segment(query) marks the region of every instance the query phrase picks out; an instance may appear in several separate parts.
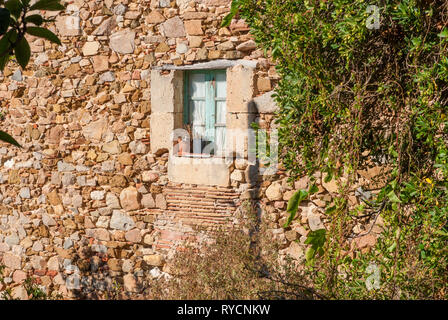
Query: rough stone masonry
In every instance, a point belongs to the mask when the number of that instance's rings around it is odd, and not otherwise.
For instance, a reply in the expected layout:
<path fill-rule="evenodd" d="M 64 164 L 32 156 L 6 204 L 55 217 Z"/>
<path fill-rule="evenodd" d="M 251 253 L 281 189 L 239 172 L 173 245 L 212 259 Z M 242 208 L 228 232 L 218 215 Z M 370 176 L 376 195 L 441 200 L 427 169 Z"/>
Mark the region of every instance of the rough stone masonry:
<path fill-rule="evenodd" d="M 156 144 L 166 139 L 167 129 L 155 127 L 164 121 L 174 129 L 179 111 L 165 109 L 169 105 L 166 91 L 159 102 L 150 88 L 160 86 L 159 81 L 182 74 L 182 67 L 213 61 L 225 61 L 229 65 L 227 73 L 236 79 L 227 101 L 229 126 L 248 128 L 251 121 L 256 121 L 262 129 L 274 129 L 273 117 L 276 107 L 271 96 L 278 77 L 272 61 L 257 48 L 244 21 L 235 18 L 227 29 L 220 27 L 223 18 L 229 11 L 231 0 L 120 0 L 90 1 L 72 0 L 64 13 L 46 12 L 45 16 L 57 18 L 50 28 L 61 38 L 62 46 L 29 36 L 32 53 L 31 62 L 25 71 L 10 63 L 0 77 L 1 126 L 22 144 L 23 150 L 4 144 L 0 145 L 0 264 L 5 266 L 5 282 L 13 287 L 14 297 L 26 298 L 22 284 L 27 275 L 35 277 L 47 292 L 56 292 L 70 298 L 77 285 L 87 292 L 104 289 L 112 284 L 112 277 L 123 277 L 125 291 L 139 293 L 143 273 L 150 272 L 156 278 L 169 271 L 169 257 L 179 244 L 186 240 L 200 241 L 207 235 L 194 231 L 197 226 L 207 229 L 236 222 L 233 218 L 245 201 L 259 201 L 273 238 L 282 245 L 282 255 L 288 254 L 299 261 L 303 260 L 306 236 L 309 231 L 325 227 L 324 209 L 337 185 L 322 183 L 317 195 L 301 206 L 299 215 L 288 230 L 281 228 L 287 217 L 285 204 L 296 190 L 309 187 L 306 177 L 290 185 L 282 167 L 273 175 L 261 177 L 245 159 L 237 159 L 220 173 L 226 185 L 194 184 L 188 181 L 172 182 L 168 175 L 169 157 L 166 149 Z M 374 235 L 360 238 L 359 245 L 366 247 L 375 242 Z M 88 271 L 98 276 L 76 282 L 76 275 Z M 360 178 L 368 181 L 381 172 L 373 168 Z M 172 103 L 175 109 L 180 103 L 173 92 Z M 179 89 L 179 84 L 170 82 L 174 91 Z M 249 107 L 253 102 L 259 107 L 254 111 Z M 353 195 L 353 204 L 359 203 L 359 197 Z"/>

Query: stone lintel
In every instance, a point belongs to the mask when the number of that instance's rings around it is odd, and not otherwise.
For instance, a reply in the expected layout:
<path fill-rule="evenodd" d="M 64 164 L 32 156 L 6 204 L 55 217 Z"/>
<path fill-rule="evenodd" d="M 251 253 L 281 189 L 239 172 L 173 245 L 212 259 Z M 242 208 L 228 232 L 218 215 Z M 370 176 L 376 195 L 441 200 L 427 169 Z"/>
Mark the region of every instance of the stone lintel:
<path fill-rule="evenodd" d="M 241 60 L 232 60 L 220 59 L 217 60 L 189 65 L 178 66 L 174 65 L 169 65 L 157 66 L 152 69 L 155 70 L 203 70 L 220 69 L 224 69 L 238 65 L 242 65 L 248 68 L 256 69 L 258 62 L 240 59 Z"/>

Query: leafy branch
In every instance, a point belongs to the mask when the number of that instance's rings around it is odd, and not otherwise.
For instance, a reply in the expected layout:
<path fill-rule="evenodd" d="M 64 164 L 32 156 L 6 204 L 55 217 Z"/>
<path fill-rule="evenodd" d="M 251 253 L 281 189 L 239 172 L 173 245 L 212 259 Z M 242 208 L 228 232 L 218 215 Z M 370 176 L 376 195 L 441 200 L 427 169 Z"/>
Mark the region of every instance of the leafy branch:
<path fill-rule="evenodd" d="M 276 117 L 282 165 L 287 169 L 291 182 L 305 174 L 311 178 L 316 172 L 328 174 L 321 183 L 329 183 L 334 179 L 338 186 L 325 213 L 330 223 L 325 231 L 308 235 L 307 243 L 315 248 L 307 252 L 307 262 L 312 262 L 316 254 L 321 254 L 325 242 L 325 253 L 313 269 L 313 280 L 333 297 L 373 297 L 358 285 L 365 272 L 365 261 L 381 258 L 387 283 L 374 296 L 380 298 L 396 297 L 396 288 L 400 287 L 403 296 L 421 298 L 446 297 L 448 258 L 446 254 L 448 227 L 448 41 L 448 6 L 445 0 L 385 0 L 377 3 L 380 14 L 380 29 L 370 29 L 367 22 L 370 16 L 366 6 L 371 4 L 368 0 L 350 1 L 343 0 L 323 1 L 289 0 L 234 0 L 229 13 L 221 24 L 227 27 L 237 15 L 248 24 L 255 41 L 274 60 L 280 77 L 274 97 L 279 107 Z M 374 247 L 361 241 L 358 248 L 349 246 L 353 238 L 364 238 L 381 217 L 382 234 L 376 238 Z M 299 203 L 308 197 L 307 190 L 300 190 L 288 203 L 286 228 L 295 217 Z M 374 208 L 356 204 L 359 197 L 352 193 L 359 185 L 372 189 Z M 363 171 L 375 168 L 389 168 L 386 172 L 364 178 Z M 364 233 L 352 233 L 361 220 L 372 223 Z M 346 278 L 342 277 L 342 266 L 347 270 Z"/>

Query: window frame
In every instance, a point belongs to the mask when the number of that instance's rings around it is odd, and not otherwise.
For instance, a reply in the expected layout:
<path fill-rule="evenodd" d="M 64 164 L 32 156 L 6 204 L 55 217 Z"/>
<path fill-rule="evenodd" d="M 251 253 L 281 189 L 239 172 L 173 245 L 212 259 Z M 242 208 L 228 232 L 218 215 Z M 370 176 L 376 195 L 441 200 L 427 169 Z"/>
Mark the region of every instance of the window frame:
<path fill-rule="evenodd" d="M 205 95 L 204 99 L 199 98 L 200 101 L 204 101 L 205 105 L 205 136 L 210 142 L 214 143 L 216 148 L 216 137 L 217 127 L 222 127 L 226 128 L 226 122 L 217 123 L 217 114 L 218 102 L 226 102 L 227 98 L 227 89 L 224 97 L 217 97 L 217 90 L 216 79 L 219 74 L 224 75 L 224 80 L 227 86 L 227 69 L 211 69 L 209 70 L 184 70 L 184 99 L 182 112 L 183 124 L 187 125 L 192 123 L 190 118 L 191 114 L 191 106 L 190 102 L 195 99 L 191 97 L 190 88 L 190 77 L 194 74 L 204 74 Z M 213 157 L 220 156 L 219 152 L 214 151 Z M 225 115 L 227 112 L 227 105 L 225 105 L 226 109 Z M 207 155 L 201 151 L 201 155 Z M 224 145 L 220 147 L 224 149 Z M 225 117 L 223 121 L 226 121 Z"/>

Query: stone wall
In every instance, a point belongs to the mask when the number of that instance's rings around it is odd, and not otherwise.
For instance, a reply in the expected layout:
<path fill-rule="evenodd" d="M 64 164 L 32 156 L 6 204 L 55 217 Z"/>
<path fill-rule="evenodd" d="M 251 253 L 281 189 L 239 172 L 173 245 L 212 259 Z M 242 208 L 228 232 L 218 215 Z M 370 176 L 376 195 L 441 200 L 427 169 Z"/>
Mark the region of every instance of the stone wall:
<path fill-rule="evenodd" d="M 201 186 L 170 182 L 168 176 L 169 155 L 163 148 L 151 143 L 151 128 L 161 124 L 160 105 L 152 105 L 151 87 L 157 88 L 158 83 L 151 84 L 151 72 L 160 72 L 162 66 L 183 66 L 222 59 L 251 61 L 255 67 L 249 82 L 244 73 L 232 80 L 248 88 L 233 94 L 251 94 L 228 106 L 229 111 L 250 113 L 263 130 L 272 128 L 275 108 L 271 95 L 278 77 L 272 62 L 257 49 L 246 24 L 240 20 L 233 20 L 229 28 L 220 28 L 221 19 L 229 12 L 230 0 L 176 0 L 92 1 L 74 0 L 65 13 L 46 13 L 57 18 L 51 28 L 62 38 L 62 47 L 29 37 L 33 58 L 25 71 L 10 63 L 0 77 L 0 99 L 2 115 L 2 129 L 12 134 L 24 147 L 20 149 L 4 144 L 0 148 L 0 264 L 5 265 L 5 282 L 14 288 L 15 297 L 25 298 L 22 282 L 28 276 L 34 276 L 46 291 L 59 293 L 66 297 L 76 297 L 80 290 L 75 290 L 77 278 L 84 296 L 92 297 L 111 285 L 114 278 L 123 278 L 125 291 L 136 293 L 142 288 L 143 274 L 149 272 L 157 278 L 162 270 L 169 271 L 166 262 L 178 244 L 187 239 L 200 240 L 207 235 L 197 231 L 236 223 L 234 216 L 245 200 L 260 201 L 263 216 L 270 224 L 273 237 L 283 245 L 284 251 L 300 261 L 303 257 L 303 241 L 308 231 L 323 227 L 321 219 L 323 204 L 331 200 L 331 188 L 324 186 L 315 200 L 301 206 L 299 217 L 287 231 L 281 228 L 286 216 L 286 202 L 295 190 L 306 186 L 307 181 L 301 180 L 291 187 L 286 181 L 286 174 L 281 170 L 274 175 L 261 177 L 247 161 L 239 159 L 228 165 L 229 187 Z M 248 116 L 245 123 L 227 121 L 239 127 L 248 127 Z M 254 102 L 258 108 L 254 111 L 248 111 Z M 89 271 L 93 276 L 83 277 Z M 237 73 L 241 66 L 234 66 Z"/>

